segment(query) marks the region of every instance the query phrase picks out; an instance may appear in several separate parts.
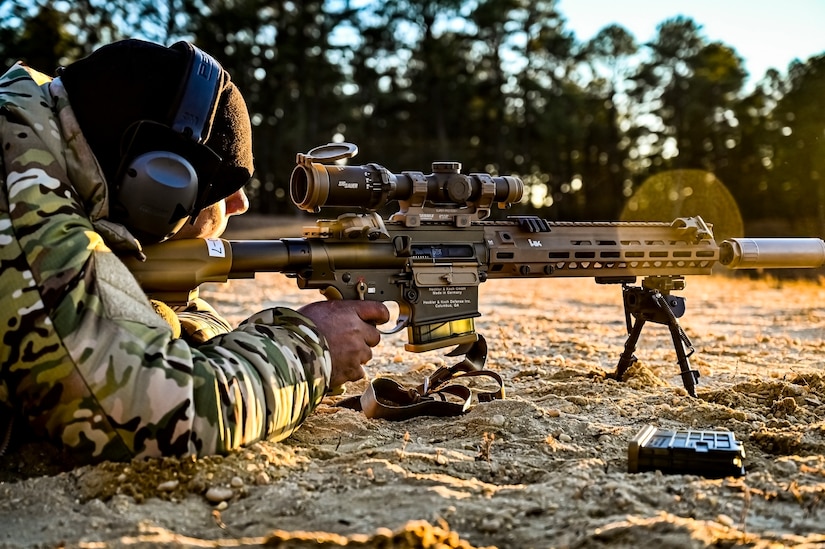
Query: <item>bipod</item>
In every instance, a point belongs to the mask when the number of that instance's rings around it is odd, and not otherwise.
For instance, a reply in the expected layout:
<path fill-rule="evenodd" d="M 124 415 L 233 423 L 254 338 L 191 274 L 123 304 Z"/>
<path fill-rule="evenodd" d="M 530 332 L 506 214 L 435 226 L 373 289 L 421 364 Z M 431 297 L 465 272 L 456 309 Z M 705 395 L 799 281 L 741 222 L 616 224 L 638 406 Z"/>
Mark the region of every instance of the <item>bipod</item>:
<path fill-rule="evenodd" d="M 685 286 L 684 277 L 666 277 L 652 276 L 644 279 L 641 286 L 631 286 L 624 282 L 622 284 L 625 315 L 628 334 L 624 350 L 619 360 L 615 374 L 616 379 L 621 381 L 627 369 L 639 360 L 634 354 L 639 337 L 646 322 L 652 322 L 665 325 L 669 328 L 680 368 L 684 387 L 690 396 L 696 397 L 695 386 L 699 378 L 699 372 L 691 368 L 689 358 L 695 351 L 689 338 L 680 325 L 677 319 L 685 313 L 685 298 L 669 294 L 673 290 L 682 290 Z M 635 317 L 635 323 L 630 319 Z"/>

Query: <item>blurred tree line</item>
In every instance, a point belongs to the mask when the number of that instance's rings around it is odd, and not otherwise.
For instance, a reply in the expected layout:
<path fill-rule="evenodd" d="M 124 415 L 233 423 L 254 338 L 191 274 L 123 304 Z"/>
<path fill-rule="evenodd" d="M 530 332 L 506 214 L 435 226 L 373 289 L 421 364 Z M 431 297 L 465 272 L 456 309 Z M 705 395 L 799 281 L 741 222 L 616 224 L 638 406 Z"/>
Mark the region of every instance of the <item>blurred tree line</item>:
<path fill-rule="evenodd" d="M 555 0 L 1 0 L 0 7 L 0 54 L 7 67 L 19 59 L 45 72 L 90 53 L 100 45 L 123 37 L 138 37 L 166 44 L 187 38 L 218 58 L 246 96 L 253 121 L 257 173 L 248 189 L 256 212 L 281 214 L 297 212 L 289 199 L 288 182 L 296 153 L 333 140 L 356 142 L 361 151 L 354 163 L 378 162 L 393 171 L 429 171 L 432 160 L 460 160 L 464 171 L 520 175 L 528 186 L 525 200 L 508 213 L 535 213 L 556 220 L 615 219 L 627 213 L 628 200 L 646 179 L 664 173 L 708 173 L 722 181 L 735 200 L 745 221 L 784 220 L 792 231 L 825 233 L 825 111 L 819 106 L 825 96 L 825 53 L 790 65 L 785 73 L 772 69 L 748 89 L 743 61 L 731 46 L 704 38 L 700 24 L 683 16 L 662 22 L 653 41 L 641 44 L 622 26 L 607 26 L 590 41 L 581 42 L 567 28 Z M 660 188 L 661 201 L 677 206 L 695 190 L 674 178 L 676 188 Z"/>

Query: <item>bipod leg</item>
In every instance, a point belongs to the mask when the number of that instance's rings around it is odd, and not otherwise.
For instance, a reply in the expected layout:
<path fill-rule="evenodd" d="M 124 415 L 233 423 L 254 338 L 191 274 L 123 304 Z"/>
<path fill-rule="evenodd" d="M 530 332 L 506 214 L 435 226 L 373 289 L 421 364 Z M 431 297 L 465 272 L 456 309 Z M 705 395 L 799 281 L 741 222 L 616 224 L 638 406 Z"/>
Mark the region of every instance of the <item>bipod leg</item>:
<path fill-rule="evenodd" d="M 629 333 L 622 353 L 618 362 L 614 376 L 616 380 L 621 381 L 627 369 L 637 362 L 637 358 L 634 353 L 643 327 L 646 321 L 642 318 L 637 318 L 634 324 L 630 327 L 629 314 L 628 319 Z"/>
<path fill-rule="evenodd" d="M 689 347 L 691 353 L 686 353 L 683 340 L 681 336 L 684 333 L 678 325 L 669 325 L 670 330 L 680 368 L 683 384 L 688 394 L 692 397 L 696 397 L 695 385 L 698 381 L 699 375 L 699 371 L 691 369 L 689 357 L 693 352 L 693 348 Z"/>
<path fill-rule="evenodd" d="M 666 313 L 666 323 L 670 331 L 679 366 L 683 384 L 688 394 L 692 397 L 696 397 L 695 386 L 699 378 L 699 372 L 691 368 L 689 357 L 694 353 L 694 349 L 690 340 L 679 324 L 678 320 L 663 296 L 659 295 L 660 308 Z"/>

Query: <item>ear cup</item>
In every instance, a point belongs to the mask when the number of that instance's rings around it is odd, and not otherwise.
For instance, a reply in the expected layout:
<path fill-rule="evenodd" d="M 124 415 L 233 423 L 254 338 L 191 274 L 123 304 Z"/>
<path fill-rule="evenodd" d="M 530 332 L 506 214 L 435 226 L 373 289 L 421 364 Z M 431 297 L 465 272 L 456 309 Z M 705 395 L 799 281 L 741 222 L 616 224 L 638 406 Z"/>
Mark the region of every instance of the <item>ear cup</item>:
<path fill-rule="evenodd" d="M 223 69 L 212 57 L 188 43 L 180 42 L 170 48 L 189 53 L 189 66 L 168 125 L 148 120 L 139 121 L 127 130 L 124 139 L 122 156 L 112 210 L 117 218 L 133 231 L 145 243 L 161 241 L 173 236 L 190 217 L 195 217 L 202 206 L 202 199 L 207 193 L 220 163 L 220 157 L 202 143 L 209 134 L 223 80 Z"/>
<path fill-rule="evenodd" d="M 137 156 L 124 171 L 117 197 L 127 224 L 140 235 L 150 235 L 164 239 L 174 234 L 183 226 L 194 207 L 198 194 L 198 177 L 192 164 L 178 154 L 167 151 L 151 151 Z"/>

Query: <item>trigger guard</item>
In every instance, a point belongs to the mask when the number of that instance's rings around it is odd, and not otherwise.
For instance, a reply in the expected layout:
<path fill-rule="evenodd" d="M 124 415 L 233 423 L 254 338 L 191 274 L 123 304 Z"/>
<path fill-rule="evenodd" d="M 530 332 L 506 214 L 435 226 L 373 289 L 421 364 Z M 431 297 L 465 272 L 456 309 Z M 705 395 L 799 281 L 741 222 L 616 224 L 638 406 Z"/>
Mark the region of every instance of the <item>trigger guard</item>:
<path fill-rule="evenodd" d="M 343 300 L 343 296 L 337 288 L 333 286 L 327 286 L 327 287 L 320 289 L 320 293 L 328 300 Z"/>
<path fill-rule="evenodd" d="M 409 321 L 409 316 L 399 316 L 396 324 L 391 330 L 385 331 L 379 330 L 379 333 L 383 335 L 389 335 L 397 333 L 408 325 Z"/>

